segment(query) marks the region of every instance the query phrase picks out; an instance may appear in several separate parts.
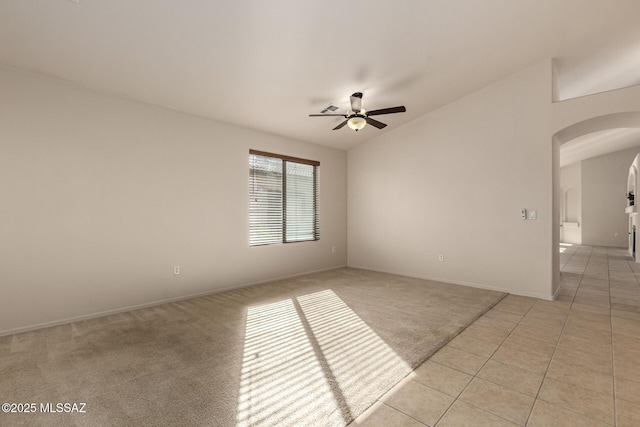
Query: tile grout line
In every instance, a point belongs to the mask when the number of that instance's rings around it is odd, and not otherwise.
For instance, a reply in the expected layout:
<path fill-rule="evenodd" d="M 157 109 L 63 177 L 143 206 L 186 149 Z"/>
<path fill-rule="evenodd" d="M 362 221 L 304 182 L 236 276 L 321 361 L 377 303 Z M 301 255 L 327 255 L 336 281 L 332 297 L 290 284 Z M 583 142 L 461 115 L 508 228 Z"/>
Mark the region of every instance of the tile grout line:
<path fill-rule="evenodd" d="M 503 297 L 501 298 L 478 316 L 475 320 L 469 324 L 450 340 L 441 347 L 427 359 L 423 361 L 421 365 L 432 359 L 430 358 L 447 345 L 455 338 L 464 332 L 469 327 L 475 323 L 479 319 L 510 295 L 508 293 Z M 403 414 L 428 427 L 426 424 L 401 410 L 390 405 L 378 398 L 376 401 Z M 442 418 L 447 414 L 462 392 L 462 390 L 454 399 L 452 402 L 438 419 L 434 425 L 435 426 L 439 423 Z M 428 385 L 412 379 L 409 379 L 409 381 L 414 381 L 423 386 L 425 386 L 428 388 L 444 394 L 450 397 L 454 397 L 447 394 Z M 431 362 L 469 375 L 468 373 L 459 370 L 433 361 Z M 419 366 L 414 369 L 396 384 L 396 385 L 408 378 L 408 376 L 415 372 L 415 371 Z M 474 354 L 473 352 L 469 354 Z M 497 351 L 497 349 L 493 352 Z"/>
<path fill-rule="evenodd" d="M 512 421 L 490 411 L 467 402 L 461 399 L 461 397 L 473 381 L 477 378 L 518 393 L 531 397 L 531 396 L 508 387 L 480 377 L 478 375 L 495 354 L 512 335 L 513 331 L 520 325 L 527 325 L 527 323 L 523 323 L 524 320 L 535 307 L 535 301 L 522 316 L 520 320 L 515 322 L 515 325 L 494 351 L 487 358 L 475 374 L 471 375 L 467 372 L 433 361 L 432 363 L 463 373 L 472 377 L 469 382 L 455 397 L 442 392 L 444 394 L 454 398 L 452 402 L 438 419 L 434 425 L 436 426 L 450 413 L 453 406 L 458 400 L 481 411 L 492 415 L 511 423 Z M 537 402 L 540 400 L 539 396 L 542 386 L 547 378 L 548 371 L 559 346 L 560 340 L 564 334 L 570 317 L 573 311 L 572 307 L 579 290 L 582 286 L 582 282 L 586 275 L 588 265 L 594 257 L 594 251 L 590 246 L 588 257 L 581 274 L 576 291 L 568 308 L 563 324 L 555 344 L 546 369 L 530 410 L 524 425 L 530 422 L 530 419 Z M 609 290 L 609 304 L 611 304 L 611 270 L 609 267 L 609 250 L 608 248 L 606 253 L 607 267 L 607 278 Z M 602 422 L 590 416 L 563 406 L 557 407 L 561 409 L 595 421 Z M 612 342 L 612 365 L 614 352 L 613 345 L 613 324 L 610 305 L 609 309 L 610 327 Z M 615 366 L 614 369 L 614 387 L 613 391 L 614 405 L 614 421 L 613 425 L 616 425 L 615 398 Z M 381 403 L 408 416 L 423 425 L 427 425 L 426 424 L 383 402 Z M 419 381 L 413 380 L 432 390 L 440 391 L 427 384 L 424 384 Z M 462 349 L 453 348 L 473 355 L 482 356 L 478 354 Z M 570 261 L 579 251 L 573 252 L 565 265 L 566 266 Z M 634 274 L 635 281 L 640 284 L 640 279 Z M 549 402 L 552 405 L 556 406 L 553 402 Z M 530 340 L 539 341 L 533 338 Z M 498 309 L 496 311 L 503 311 Z"/>
<path fill-rule="evenodd" d="M 534 407 L 539 398 L 539 393 L 547 377 L 548 370 L 559 345 L 560 340 L 564 332 L 567 323 L 572 312 L 571 308 L 573 304 L 573 301 L 569 307 L 569 311 L 566 318 L 556 344 L 547 368 L 537 394 L 534 401 Z M 588 265 L 591 260 L 593 253 L 593 248 L 591 248 L 580 283 L 576 292 L 576 296 L 581 285 L 582 279 L 584 276 Z M 602 422 L 588 415 L 580 413 L 569 408 L 563 407 L 559 407 L 561 408 L 577 414 L 595 421 Z M 614 396 L 614 427 L 615 425 L 615 395 Z M 533 406 L 532 409 L 527 420 L 527 424 L 528 423 L 533 410 Z M 608 260 L 607 263 L 607 273 L 609 278 L 608 267 Z M 613 351 L 613 342 L 612 344 L 612 353 Z M 608 253 L 607 255 L 607 261 L 608 259 Z M 615 393 L 615 387 L 613 392 Z M 550 404 L 554 405 L 553 403 Z"/>
<path fill-rule="evenodd" d="M 611 297 L 611 270 L 609 266 L 609 248 L 607 251 L 607 266 L 609 289 L 610 313 L 611 344 L 612 350 L 612 371 L 613 393 L 613 403 L 614 425 L 617 425 L 617 406 L 618 400 L 616 394 L 616 380 L 615 347 L 614 343 L 613 320 L 613 315 L 611 312 Z M 630 270 L 633 275 L 636 282 L 640 284 L 631 263 L 633 261 L 625 261 Z"/>
<path fill-rule="evenodd" d="M 462 395 L 473 381 L 473 380 L 477 378 L 505 388 L 517 392 L 517 391 L 485 379 L 478 377 L 477 375 L 491 359 L 493 356 L 502 346 L 511 335 L 512 333 L 532 309 L 535 304 L 535 301 L 511 330 L 509 333 L 487 359 L 472 377 L 473 377 L 458 395 L 449 407 L 438 420 L 435 425 L 436 427 L 438 424 L 450 410 L 453 405 L 459 400 Z M 465 401 L 462 402 L 480 410 L 491 414 L 511 423 L 518 424 L 505 418 L 504 417 Z M 452 368 L 460 372 L 466 373 L 468 375 L 468 373 Z"/>
<path fill-rule="evenodd" d="M 580 279 L 578 282 L 578 287 L 577 285 L 576 290 L 572 295 L 571 304 L 574 302 L 579 290 L 580 284 L 584 276 L 584 273 L 586 269 L 586 264 L 585 267 L 580 275 Z M 561 267 L 561 271 L 562 273 L 562 269 L 568 265 L 576 254 L 578 253 L 578 250 L 575 250 L 571 255 L 565 264 Z"/>
<path fill-rule="evenodd" d="M 434 355 L 444 347 L 449 344 L 452 340 L 464 332 L 467 328 L 475 323 L 479 319 L 510 295 L 511 294 L 507 294 L 501 298 L 487 309 L 483 312 L 475 319 L 450 340 L 441 347 L 434 353 L 425 360 L 424 360 L 420 366 L 430 360 L 433 355 Z M 426 425 L 419 420 L 401 410 L 390 405 L 378 398 L 376 401 L 413 419 L 421 424 Z M 438 419 L 434 425 L 434 426 L 438 424 L 443 417 L 448 413 L 450 409 L 457 400 L 461 393 L 456 396 L 452 402 Z M 453 397 L 447 394 L 428 385 L 412 379 L 409 379 L 409 381 L 414 381 L 421 385 L 444 394 L 448 396 Z M 397 383 L 394 387 L 401 382 L 407 379 L 409 375 L 414 372 L 418 368 L 416 367 L 406 376 Z M 467 373 L 441 364 L 437 362 L 432 361 L 432 362 L 463 373 L 470 375 Z"/>
<path fill-rule="evenodd" d="M 569 318 L 571 311 L 571 306 L 573 303 L 569 306 L 569 311 L 564 321 L 559 335 L 555 344 L 554 349 L 550 357 L 549 362 L 546 368 L 541 382 L 537 392 L 532 406 L 530 410 L 524 425 L 526 426 L 528 424 L 536 404 L 539 399 L 540 392 L 547 377 L 547 374 L 556 352 L 559 345 L 560 340 L 563 334 Z"/>
<path fill-rule="evenodd" d="M 607 250 L 607 275 L 609 295 L 609 309 L 611 342 L 611 351 L 612 373 L 613 412 L 613 420 L 614 426 L 617 425 L 617 418 L 616 385 L 615 376 L 616 372 L 615 363 L 614 336 L 613 338 L 613 322 L 611 314 L 611 272 L 609 256 L 609 250 Z"/>
<path fill-rule="evenodd" d="M 590 248 L 589 256 L 585 265 L 582 272 L 581 278 L 572 301 L 568 306 L 569 310 L 566 315 L 563 325 L 555 345 L 554 350 L 549 361 L 549 365 L 546 370 L 542 381 L 535 398 L 528 418 L 527 419 L 527 423 L 529 422 L 534 407 L 536 403 L 539 399 L 539 393 L 546 378 L 551 363 L 559 346 L 560 339 L 563 335 L 566 327 L 569 320 L 569 317 L 572 313 L 572 309 L 573 301 L 575 301 L 575 296 L 577 296 L 577 292 L 580 288 L 582 283 L 581 283 L 586 274 L 587 268 L 593 257 L 594 253 L 593 248 Z M 500 347 L 501 347 L 515 329 L 515 326 L 509 334 L 487 360 L 477 372 L 477 373 L 473 375 L 473 378 L 481 378 L 477 376 L 477 375 Z M 559 408 L 595 421 L 602 422 L 590 416 L 576 411 L 570 408 L 567 408 L 561 405 Z M 610 271 L 608 266 L 609 260 L 609 256 L 608 251 L 606 255 L 607 259 L 607 270 L 609 290 L 611 290 L 610 277 Z M 612 347 L 612 356 L 613 354 L 613 330 L 612 322 L 611 309 L 609 306 L 609 314 L 611 327 Z M 528 313 L 533 309 L 534 305 L 533 304 L 530 308 L 522 318 L 521 320 L 516 323 L 516 327 L 521 324 L 527 324 L 522 322 Z M 487 410 L 465 402 L 466 403 L 481 410 L 492 414 L 502 419 L 506 419 Z M 614 421 L 612 425 L 616 425 L 615 413 L 615 382 L 614 385 L 614 391 L 613 389 L 614 397 Z M 461 400 L 460 397 L 468 387 L 469 383 L 460 393 L 456 399 L 453 403 L 458 400 Z M 635 280 L 640 284 L 638 277 L 634 274 Z M 450 411 L 450 407 L 441 418 L 441 419 Z M 512 389 L 508 387 L 502 386 L 510 390 L 517 391 Z M 460 372 L 464 372 L 454 368 L 450 368 L 456 370 Z M 492 383 L 497 384 L 489 380 L 484 380 Z M 570 256 L 573 257 L 577 252 L 577 251 Z M 615 381 L 615 375 L 611 375 L 613 376 Z M 611 425 L 607 423 L 603 423 L 603 424 Z M 552 402 L 551 404 L 555 406 Z M 472 379 L 470 382 L 474 380 Z M 507 420 L 511 422 L 513 421 Z"/>
<path fill-rule="evenodd" d="M 395 407 L 388 404 L 387 403 L 380 400 L 378 400 L 380 403 L 392 409 L 393 410 L 398 412 L 412 419 L 422 425 L 429 427 L 428 425 L 414 417 Z"/>

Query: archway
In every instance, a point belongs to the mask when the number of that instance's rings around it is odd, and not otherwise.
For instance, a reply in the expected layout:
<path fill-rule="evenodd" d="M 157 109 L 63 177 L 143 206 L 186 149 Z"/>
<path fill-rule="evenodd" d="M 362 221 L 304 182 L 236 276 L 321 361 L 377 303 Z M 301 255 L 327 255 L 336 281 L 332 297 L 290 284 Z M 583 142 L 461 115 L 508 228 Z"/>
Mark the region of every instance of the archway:
<path fill-rule="evenodd" d="M 555 298 L 559 289 L 560 283 L 560 255 L 558 249 L 560 242 L 560 214 L 562 195 L 560 184 L 560 147 L 564 144 L 574 139 L 591 133 L 609 129 L 624 128 L 640 128 L 640 111 L 631 111 L 608 114 L 594 117 L 573 124 L 558 131 L 553 135 L 552 141 L 552 160 L 553 164 L 552 181 L 553 190 L 552 211 L 552 245 L 553 287 L 552 292 Z"/>

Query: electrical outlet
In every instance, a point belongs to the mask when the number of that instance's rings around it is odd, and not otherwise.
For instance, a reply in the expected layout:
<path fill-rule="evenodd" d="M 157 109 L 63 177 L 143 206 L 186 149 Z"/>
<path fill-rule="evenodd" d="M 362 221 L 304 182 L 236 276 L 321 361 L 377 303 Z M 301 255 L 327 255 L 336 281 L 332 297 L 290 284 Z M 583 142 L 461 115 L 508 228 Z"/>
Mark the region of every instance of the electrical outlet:
<path fill-rule="evenodd" d="M 180 273 L 180 267 L 181 266 L 177 265 L 173 267 L 173 274 L 175 275 L 179 275 Z"/>
<path fill-rule="evenodd" d="M 444 262 L 444 256 L 443 254 L 439 254 L 438 259 L 440 262 Z"/>

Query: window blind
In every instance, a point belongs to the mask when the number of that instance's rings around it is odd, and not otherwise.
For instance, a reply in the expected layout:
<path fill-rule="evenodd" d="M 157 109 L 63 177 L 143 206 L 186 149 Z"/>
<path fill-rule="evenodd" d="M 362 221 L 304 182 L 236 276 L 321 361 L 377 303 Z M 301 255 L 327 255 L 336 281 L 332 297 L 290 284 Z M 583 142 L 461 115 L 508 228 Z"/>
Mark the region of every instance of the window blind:
<path fill-rule="evenodd" d="M 249 196 L 250 200 L 249 213 L 249 242 L 251 246 L 314 240 L 319 240 L 318 185 L 319 162 L 251 150 L 249 157 L 250 181 Z"/>

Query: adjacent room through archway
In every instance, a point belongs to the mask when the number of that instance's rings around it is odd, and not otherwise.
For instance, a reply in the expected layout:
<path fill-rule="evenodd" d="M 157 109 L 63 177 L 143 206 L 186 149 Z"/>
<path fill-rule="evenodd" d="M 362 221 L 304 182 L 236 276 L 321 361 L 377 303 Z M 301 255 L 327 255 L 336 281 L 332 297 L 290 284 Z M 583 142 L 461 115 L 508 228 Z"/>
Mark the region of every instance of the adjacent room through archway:
<path fill-rule="evenodd" d="M 630 111 L 597 116 L 573 124 L 555 133 L 553 137 L 553 236 L 554 278 L 553 293 L 557 296 L 560 280 L 560 245 L 586 244 L 591 245 L 617 247 L 630 246 L 627 234 L 628 230 L 622 231 L 620 226 L 624 221 L 626 229 L 630 227 L 626 222 L 624 210 L 624 186 L 620 187 L 620 213 L 616 212 L 615 183 L 609 188 L 600 188 L 600 193 L 606 192 L 609 199 L 607 209 L 615 218 L 605 215 L 594 215 L 592 210 L 599 210 L 596 205 L 606 203 L 599 197 L 587 197 L 589 203 L 582 198 L 583 185 L 590 189 L 589 182 L 598 181 L 598 186 L 603 187 L 602 183 L 610 181 L 611 171 L 607 171 L 604 165 L 611 153 L 620 153 L 616 162 L 609 161 L 605 164 L 610 168 L 615 168 L 615 174 L 626 176 L 636 151 L 640 153 L 640 112 Z M 584 226 L 583 208 L 587 210 L 586 216 L 589 218 L 587 232 Z M 582 164 L 589 166 L 588 176 L 582 176 Z M 590 226 L 595 222 L 599 222 L 600 226 Z M 623 169 L 621 162 L 625 164 Z"/>

